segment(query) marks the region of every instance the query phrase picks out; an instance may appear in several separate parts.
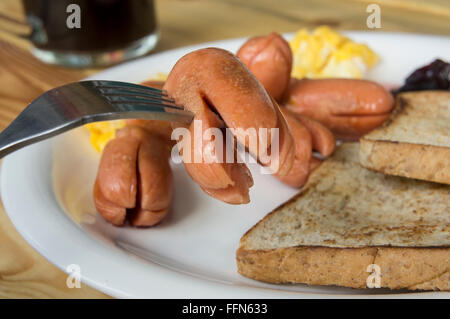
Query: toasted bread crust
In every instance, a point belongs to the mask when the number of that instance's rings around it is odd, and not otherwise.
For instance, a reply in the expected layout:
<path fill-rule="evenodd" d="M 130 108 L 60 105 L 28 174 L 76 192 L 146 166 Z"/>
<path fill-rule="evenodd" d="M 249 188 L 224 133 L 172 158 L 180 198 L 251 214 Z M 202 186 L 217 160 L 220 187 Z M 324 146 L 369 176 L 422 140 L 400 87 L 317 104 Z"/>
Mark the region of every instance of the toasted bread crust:
<path fill-rule="evenodd" d="M 387 174 L 441 183 L 450 184 L 450 92 L 444 91 L 421 91 L 417 92 L 409 92 L 398 95 L 395 108 L 390 118 L 382 125 L 360 139 L 361 146 L 359 155 L 361 166 Z"/>
<path fill-rule="evenodd" d="M 372 264 L 379 265 L 381 272 L 381 288 L 388 288 L 393 289 L 406 288 L 412 290 L 435 290 L 450 291 L 450 248 L 406 248 L 384 247 L 344 248 L 316 247 L 304 247 L 300 246 L 267 250 L 247 250 L 242 247 L 238 249 L 236 256 L 239 273 L 250 278 L 271 283 L 304 283 L 310 285 L 336 285 L 360 289 L 368 287 L 366 281 L 370 273 L 366 271 L 368 266 Z"/>
<path fill-rule="evenodd" d="M 360 141 L 360 149 L 359 156 L 361 165 L 366 168 L 387 174 L 447 184 L 450 184 L 450 148 L 430 145 L 414 144 L 401 142 L 401 143 L 389 141 L 378 141 L 362 138 Z"/>

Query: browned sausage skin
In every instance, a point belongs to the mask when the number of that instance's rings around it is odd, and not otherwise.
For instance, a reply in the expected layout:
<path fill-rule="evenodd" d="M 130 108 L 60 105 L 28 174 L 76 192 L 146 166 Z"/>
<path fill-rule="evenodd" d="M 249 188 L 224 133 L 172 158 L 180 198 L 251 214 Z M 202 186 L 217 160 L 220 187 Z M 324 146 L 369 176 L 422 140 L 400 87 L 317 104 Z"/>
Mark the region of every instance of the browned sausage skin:
<path fill-rule="evenodd" d="M 171 140 L 172 126 L 170 122 L 166 121 L 152 120 L 130 119 L 125 120 L 127 126 L 136 126 L 141 127 L 152 134 L 159 137 L 165 141 L 169 146 L 174 144 L 174 141 Z"/>
<path fill-rule="evenodd" d="M 168 161 L 169 157 L 169 147 L 164 140 L 141 127 L 129 125 L 117 132 L 116 137 L 107 144 L 102 154 L 94 188 L 94 199 L 97 210 L 106 220 L 118 226 L 123 225 L 127 217 L 133 226 L 151 226 L 156 224 L 164 218 L 170 205 L 172 194 L 172 172 Z"/>
<path fill-rule="evenodd" d="M 292 67 L 292 54 L 288 43 L 282 36 L 274 32 L 267 36 L 264 36 L 251 38 L 238 50 L 237 55 L 248 68 L 258 79 L 268 92 L 276 101 L 280 101 L 289 84 Z"/>
<path fill-rule="evenodd" d="M 307 117 L 307 116 L 299 114 L 295 114 L 295 116 L 308 130 L 311 134 L 312 138 L 312 149 L 320 153 L 323 157 L 328 157 L 335 151 L 336 141 L 333 133 L 320 123 Z"/>
<path fill-rule="evenodd" d="M 94 202 L 97 210 L 105 220 L 117 226 L 123 225 L 125 221 L 127 212 L 127 208 L 114 203 L 107 199 L 102 193 L 100 189 L 98 179 L 96 179 L 93 192 L 94 198 Z"/>
<path fill-rule="evenodd" d="M 282 111 L 291 129 L 295 142 L 295 159 L 294 164 L 286 176 L 275 175 L 276 178 L 293 187 L 300 187 L 305 184 L 310 173 L 319 165 L 321 161 L 313 156 L 312 150 L 318 151 L 322 156 L 327 157 L 333 153 L 336 145 L 335 139 L 332 133 L 325 127 L 319 123 L 304 116 L 299 116 L 282 107 Z"/>
<path fill-rule="evenodd" d="M 97 175 L 97 181 L 99 186 L 99 190 L 103 195 L 106 198 L 117 205 L 127 208 L 131 208 L 135 207 L 137 190 L 137 174 L 136 167 L 137 157 L 140 141 L 134 138 L 116 138 L 110 141 L 105 147 L 102 154 Z"/>
<path fill-rule="evenodd" d="M 194 122 L 188 127 L 191 133 L 191 160 L 195 153 L 205 154 L 205 149 L 195 149 L 194 136 L 194 124 L 195 120 L 201 121 L 203 131 L 212 128 L 221 128 L 225 127 L 240 129 L 234 132 L 236 140 L 246 146 L 251 154 L 258 158 L 258 148 L 261 144 L 254 145 L 250 144 L 244 133 L 247 129 L 255 129 L 258 135 L 260 128 L 267 129 L 277 128 L 280 130 L 279 161 L 280 165 L 278 173 L 282 175 L 288 172 L 294 161 L 294 144 L 292 136 L 277 105 L 258 81 L 249 71 L 236 56 L 224 50 L 215 48 L 208 48 L 191 52 L 180 59 L 171 71 L 165 84 L 164 88 L 177 104 L 182 105 L 195 114 Z M 249 202 L 248 192 L 253 182 L 246 166 L 241 163 L 223 163 L 223 159 L 219 159 L 219 163 L 193 162 L 184 162 L 187 171 L 193 180 L 197 182 L 204 191 L 214 197 L 232 204 L 241 204 Z M 271 141 L 271 136 L 269 131 L 269 141 Z M 265 145 L 270 146 L 271 142 Z"/>
<path fill-rule="evenodd" d="M 295 142 L 295 158 L 294 163 L 287 175 L 281 176 L 275 173 L 275 177 L 287 184 L 293 187 L 301 187 L 306 181 L 309 174 L 309 164 L 312 154 L 312 138 L 310 133 L 306 127 L 292 114 L 288 110 L 283 110 L 283 113 L 292 132 Z"/>
<path fill-rule="evenodd" d="M 383 123 L 389 116 L 394 104 L 394 100 L 391 94 L 379 84 L 371 81 L 351 79 L 318 79 L 314 80 L 306 79 L 291 81 L 287 95 L 287 99 L 284 104 L 292 112 L 305 115 L 320 122 L 332 130 L 339 138 L 348 139 L 355 139 L 365 134 Z"/>

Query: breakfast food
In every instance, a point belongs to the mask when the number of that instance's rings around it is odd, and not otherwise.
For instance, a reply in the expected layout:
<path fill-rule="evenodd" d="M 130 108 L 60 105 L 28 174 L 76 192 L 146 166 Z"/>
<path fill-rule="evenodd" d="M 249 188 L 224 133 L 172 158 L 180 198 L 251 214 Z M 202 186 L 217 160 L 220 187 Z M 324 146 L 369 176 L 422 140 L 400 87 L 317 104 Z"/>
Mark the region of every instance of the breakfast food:
<path fill-rule="evenodd" d="M 330 129 L 338 138 L 350 140 L 357 138 L 379 126 L 389 117 L 394 104 L 394 100 L 391 94 L 380 85 L 372 81 L 348 79 L 318 79 L 314 80 L 304 79 L 302 80 L 293 80 L 288 90 L 284 106 L 292 112 L 306 115 L 318 121 Z"/>
<path fill-rule="evenodd" d="M 101 153 L 108 142 L 114 138 L 116 130 L 125 127 L 125 120 L 114 120 L 116 121 L 111 121 L 95 122 L 86 124 L 85 127 L 90 133 L 90 141 L 95 150 Z"/>
<path fill-rule="evenodd" d="M 128 126 L 136 126 L 141 127 L 153 135 L 157 136 L 164 140 L 168 145 L 173 145 L 175 141 L 171 140 L 172 128 L 171 123 L 167 121 L 152 120 L 132 119 L 127 119 L 124 123 Z"/>
<path fill-rule="evenodd" d="M 358 143 L 343 143 L 334 154 L 312 173 L 306 185 L 299 194 L 267 215 L 242 237 L 236 256 L 239 273 L 250 278 L 272 283 L 304 283 L 312 285 L 335 285 L 365 289 L 369 275 L 368 265 L 377 265 L 380 270 L 380 287 L 434 290 L 450 290 L 449 274 L 450 270 L 450 186 L 386 175 L 363 168 L 358 163 Z"/>
<path fill-rule="evenodd" d="M 296 114 L 296 119 L 306 127 L 310 133 L 312 138 L 312 149 L 318 152 L 324 157 L 328 157 L 334 152 L 336 145 L 335 137 L 327 128 L 320 123 L 304 115 Z M 283 108 L 283 114 L 291 113 L 288 109 Z"/>
<path fill-rule="evenodd" d="M 288 86 L 291 77 L 292 65 L 292 54 L 288 43 L 282 36 L 274 32 L 269 35 L 251 38 L 242 45 L 236 54 L 261 83 L 270 95 L 276 100 L 280 102 Z"/>
<path fill-rule="evenodd" d="M 388 174 L 402 176 L 441 183 L 450 184 L 450 92 L 442 91 L 423 91 L 398 94 L 396 107 L 390 119 L 380 127 L 361 138 L 360 163 L 365 167 Z"/>
<path fill-rule="evenodd" d="M 169 164 L 170 148 L 173 144 L 171 137 L 172 128 L 170 122 L 152 120 L 130 119 L 94 123 L 86 125 L 91 134 L 91 142 L 96 149 L 102 153 L 93 192 L 95 206 L 104 219 L 117 226 L 122 226 L 127 219 L 132 226 L 153 226 L 161 222 L 167 213 L 172 199 L 172 172 Z M 147 86 L 161 89 L 165 82 L 154 80 L 149 80 L 141 84 Z"/>
<path fill-rule="evenodd" d="M 379 59 L 378 55 L 366 45 L 357 43 L 326 26 L 321 26 L 310 32 L 305 28 L 298 31 L 290 42 L 290 46 L 293 54 L 293 61 L 292 76 L 296 78 L 353 78 L 358 79 L 363 78 L 367 71 L 377 63 Z"/>
<path fill-rule="evenodd" d="M 180 58 L 171 71 L 165 84 L 164 88 L 175 102 L 195 114 L 194 120 L 188 127 L 192 141 L 190 150 L 192 159 L 197 154 L 206 154 L 209 149 L 216 147 L 216 141 L 211 141 L 202 145 L 194 142 L 195 132 L 195 121 L 200 119 L 202 126 L 202 135 L 208 128 L 241 128 L 235 131 L 234 135 L 238 142 L 245 146 L 256 159 L 260 154 L 260 128 L 268 129 L 279 128 L 279 169 L 277 173 L 283 176 L 289 172 L 294 159 L 294 142 L 290 131 L 281 113 L 277 104 L 267 93 L 258 81 L 234 55 L 225 50 L 214 48 L 208 48 L 192 52 Z M 227 163 L 214 151 L 214 160 L 209 162 L 202 160 L 198 162 L 183 160 L 185 168 L 193 180 L 207 193 L 216 198 L 232 204 L 241 204 L 249 202 L 249 188 L 254 184 L 251 175 L 244 163 L 233 162 Z M 258 139 L 258 144 L 250 144 L 244 132 L 250 128 L 255 129 Z M 270 147 L 272 140 L 268 132 L 268 140 L 265 146 Z M 221 140 L 223 146 L 227 144 Z"/>
<path fill-rule="evenodd" d="M 306 29 L 299 30 L 291 41 L 287 43 L 282 36 L 274 32 L 267 36 L 251 38 L 238 50 L 237 55 L 258 79 L 277 102 L 281 102 L 286 93 L 291 73 L 293 77 L 301 78 L 306 77 L 313 78 L 334 77 L 361 78 L 367 68 L 372 67 L 378 60 L 378 56 L 366 45 L 356 43 L 348 38 L 325 26 L 321 26 L 310 34 Z M 90 130 L 91 142 L 96 150 L 101 152 L 108 141 L 114 138 L 116 130 L 124 126 L 126 121 L 121 120 L 108 122 L 92 123 L 85 126 Z M 161 89 L 168 75 L 159 73 L 151 79 L 140 84 Z M 361 135 L 351 136 L 353 140 Z M 292 52 L 294 53 L 294 67 Z"/>
<path fill-rule="evenodd" d="M 203 139 L 208 129 L 233 128 L 234 139 L 246 148 L 260 163 L 273 169 L 275 176 L 291 186 L 300 187 L 305 183 L 310 172 L 320 164 L 320 160 L 313 156 L 312 149 L 326 156 L 331 155 L 335 146 L 334 136 L 324 126 L 304 116 L 296 117 L 287 110 L 283 110 L 292 125 L 292 131 L 276 102 L 239 59 L 225 50 L 210 48 L 195 51 L 184 56 L 175 65 L 164 84 L 155 81 L 144 83 L 149 86 L 162 87 L 175 102 L 196 114 L 191 125 L 135 119 L 125 121 L 126 126 L 117 132 L 115 138 L 110 140 L 103 151 L 94 188 L 94 198 L 97 209 L 104 218 L 115 225 L 123 225 L 128 218 L 133 226 L 151 226 L 161 221 L 168 209 L 172 197 L 171 172 L 168 162 L 169 150 L 172 145 L 171 136 L 173 128 L 186 128 L 190 134 L 181 138 L 190 138 L 187 149 L 180 149 L 180 154 L 187 172 L 206 194 L 230 204 L 243 204 L 249 202 L 249 189 L 253 184 L 253 179 L 245 164 L 237 160 L 236 151 L 231 162 L 224 160 L 227 154 L 225 136 L 217 137 L 201 143 L 195 142 L 196 123 L 201 122 L 200 135 Z M 261 161 L 262 147 L 269 153 L 273 139 L 270 129 L 278 129 L 278 156 L 268 162 Z M 251 142 L 246 129 L 253 129 L 256 134 L 256 145 Z M 217 147 L 224 147 L 223 152 L 217 152 Z M 197 154 L 201 154 L 200 161 L 195 160 Z M 259 129 L 270 130 L 262 134 Z"/>
<path fill-rule="evenodd" d="M 369 48 L 355 43 L 325 28 L 319 28 L 312 36 L 299 33 L 291 43 L 297 64 L 292 67 L 293 59 L 289 44 L 277 33 L 250 39 L 237 51 L 237 56 L 217 48 L 201 49 L 185 55 L 178 61 L 165 81 L 147 81 L 142 84 L 165 90 L 177 104 L 194 113 L 194 120 L 190 125 L 134 119 L 121 122 L 125 127 L 108 136 L 110 140 L 103 152 L 94 189 L 95 204 L 101 215 L 115 225 L 123 225 L 127 218 L 133 226 L 152 226 L 160 222 L 167 213 L 172 197 L 172 173 L 168 161 L 172 129 L 184 128 L 190 133 L 188 147 L 179 150 L 186 171 L 206 194 L 229 204 L 244 204 L 250 201 L 249 190 L 253 185 L 253 179 L 246 165 L 238 160 L 235 152 L 232 162 L 224 161 L 226 140 L 224 136 L 199 144 L 195 141 L 196 122 L 201 122 L 201 137 L 210 129 L 257 129 L 279 129 L 279 165 L 273 176 L 292 187 L 304 187 L 299 194 L 270 213 L 242 237 L 236 255 L 238 270 L 243 276 L 271 283 L 304 283 L 312 285 L 337 285 L 355 288 L 366 288 L 374 265 L 379 268 L 380 287 L 395 289 L 450 290 L 450 185 L 450 164 L 449 93 L 439 92 L 400 94 L 395 112 L 391 115 L 395 99 L 380 84 L 359 79 L 337 79 L 338 76 L 359 78 L 378 58 Z M 263 165 L 272 166 L 260 159 L 260 148 L 269 149 L 273 140 L 270 134 L 266 144 L 251 144 L 245 132 L 233 130 L 233 142 L 245 146 L 247 151 Z M 335 153 L 336 143 L 333 133 L 345 141 L 357 138 L 375 129 L 361 139 L 361 143 L 343 143 Z M 105 141 L 110 130 L 98 132 L 97 140 Z M 291 78 L 291 74 L 301 74 L 302 79 Z M 190 161 L 201 153 L 201 161 Z M 330 77 L 334 78 L 310 79 L 304 77 Z M 224 152 L 217 152 L 217 147 L 224 147 Z M 406 176 L 389 176 L 381 173 Z"/>
<path fill-rule="evenodd" d="M 279 34 L 273 33 L 268 36 L 251 38 L 239 49 L 237 55 L 265 87 L 270 94 L 279 101 L 282 107 L 286 107 L 295 114 L 303 114 L 321 123 L 331 130 L 339 139 L 354 140 L 378 126 L 388 118 L 394 103 L 393 96 L 380 85 L 374 82 L 356 79 L 300 79 L 292 78 L 288 81 L 288 69 L 292 64 L 292 53 L 286 43 Z"/>
<path fill-rule="evenodd" d="M 115 225 L 122 226 L 127 218 L 133 226 L 153 226 L 162 220 L 168 211 L 172 197 L 172 174 L 169 162 L 170 150 L 165 140 L 153 134 L 142 127 L 133 125 L 129 125 L 117 131 L 116 137 L 107 144 L 102 154 L 94 187 L 94 201 L 97 209 L 104 219 Z"/>
<path fill-rule="evenodd" d="M 445 90 L 450 91 L 450 63 L 445 62 L 439 59 L 437 59 L 428 65 L 419 68 L 410 74 L 406 79 L 404 85 L 397 89 L 393 91 L 395 95 L 402 92 L 412 91 L 433 90 Z"/>
<path fill-rule="evenodd" d="M 324 157 L 331 155 L 335 149 L 336 143 L 335 139 L 332 133 L 319 123 L 304 116 L 297 117 L 288 110 L 284 109 L 282 111 L 292 132 L 295 143 L 295 157 L 293 165 L 288 174 L 282 176 L 275 174 L 276 178 L 293 187 L 300 187 L 304 185 L 310 173 L 320 164 L 321 160 L 314 156 L 312 152 L 314 150 L 318 152 Z"/>
<path fill-rule="evenodd" d="M 291 78 L 290 76 L 292 68 L 292 55 L 288 42 L 280 35 L 274 32 L 269 35 L 251 38 L 242 45 L 236 54 L 261 83 L 270 95 L 277 101 L 282 101 L 288 88 Z M 293 166 L 287 175 L 283 176 L 276 174 L 274 176 L 283 182 L 293 187 L 302 187 L 306 181 L 309 174 L 321 162 L 318 158 L 313 156 L 313 149 L 319 152 L 322 156 L 327 157 L 333 152 L 335 145 L 335 139 L 332 133 L 325 127 L 319 123 L 302 115 L 297 115 L 282 107 L 282 111 L 291 129 L 296 144 L 295 149 L 295 158 Z"/>

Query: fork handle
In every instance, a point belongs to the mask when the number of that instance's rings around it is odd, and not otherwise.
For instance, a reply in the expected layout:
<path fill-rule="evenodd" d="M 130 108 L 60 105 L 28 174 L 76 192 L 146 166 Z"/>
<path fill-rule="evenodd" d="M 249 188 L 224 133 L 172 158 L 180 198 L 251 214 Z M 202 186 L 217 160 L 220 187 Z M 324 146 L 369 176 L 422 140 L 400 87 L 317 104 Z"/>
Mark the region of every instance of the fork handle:
<path fill-rule="evenodd" d="M 25 127 L 25 122 L 21 119 L 19 115 L 4 131 L 0 133 L 0 159 L 7 155 L 17 150 L 26 146 L 34 143 L 51 137 L 68 130 L 77 126 L 76 123 L 71 123 L 65 126 L 56 127 L 52 129 L 40 130 L 36 127 L 30 130 L 30 127 Z"/>

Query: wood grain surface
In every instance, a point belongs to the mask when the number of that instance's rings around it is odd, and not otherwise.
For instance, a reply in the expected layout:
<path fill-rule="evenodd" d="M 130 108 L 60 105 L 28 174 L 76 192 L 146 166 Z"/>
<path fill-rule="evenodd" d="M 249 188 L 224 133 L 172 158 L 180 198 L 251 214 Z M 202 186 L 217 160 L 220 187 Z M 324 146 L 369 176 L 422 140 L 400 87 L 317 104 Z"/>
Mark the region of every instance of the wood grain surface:
<path fill-rule="evenodd" d="M 302 27 L 313 27 L 326 24 L 338 29 L 349 30 L 366 30 L 366 6 L 371 3 L 378 3 L 381 7 L 382 31 L 395 31 L 450 35 L 450 6 L 448 0 L 380 0 L 372 2 L 371 0 L 308 0 L 304 1 L 292 0 L 277 1 L 271 0 L 157 0 L 156 5 L 161 37 L 156 52 L 201 42 L 268 33 L 272 31 L 285 32 L 294 31 Z M 96 69 L 76 70 L 45 65 L 34 58 L 29 52 L 32 44 L 22 36 L 29 32 L 29 27 L 25 24 L 21 1 L 17 0 L 0 0 L 0 130 L 4 129 L 19 112 L 31 101 L 45 91 L 59 85 L 81 79 L 100 70 Z M 66 285 L 66 274 L 56 268 L 30 247 L 18 233 L 9 220 L 2 207 L 0 207 L 0 298 L 106 298 L 109 297 L 85 285 L 80 289 L 69 289 Z"/>

